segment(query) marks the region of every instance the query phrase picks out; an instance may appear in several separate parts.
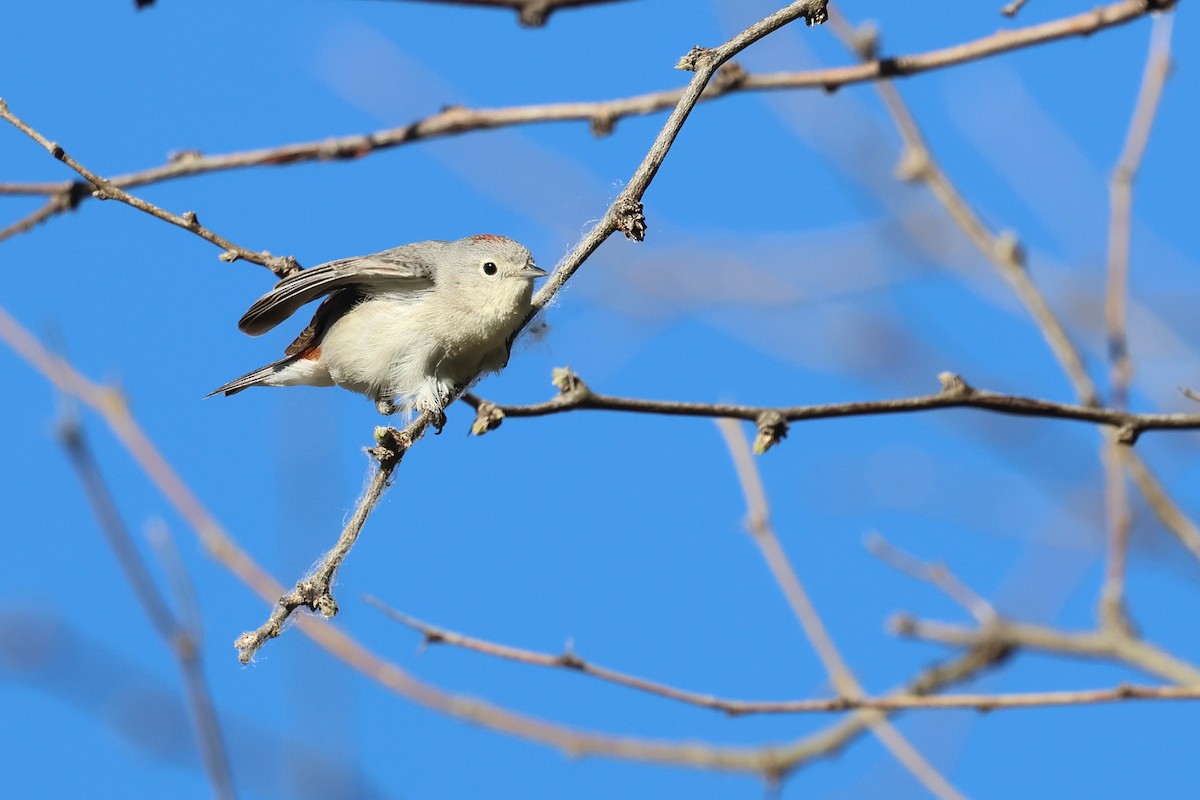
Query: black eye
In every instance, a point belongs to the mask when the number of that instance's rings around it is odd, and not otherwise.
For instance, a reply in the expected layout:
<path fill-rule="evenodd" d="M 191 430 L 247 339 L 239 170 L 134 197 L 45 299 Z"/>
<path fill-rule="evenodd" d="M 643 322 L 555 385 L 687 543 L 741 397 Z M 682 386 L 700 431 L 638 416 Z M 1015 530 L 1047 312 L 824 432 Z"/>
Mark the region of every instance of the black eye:
<path fill-rule="evenodd" d="M 489 276 L 495 275 L 497 271 L 497 265 L 493 262 L 489 261 L 483 263 L 482 267 L 483 273 Z"/>

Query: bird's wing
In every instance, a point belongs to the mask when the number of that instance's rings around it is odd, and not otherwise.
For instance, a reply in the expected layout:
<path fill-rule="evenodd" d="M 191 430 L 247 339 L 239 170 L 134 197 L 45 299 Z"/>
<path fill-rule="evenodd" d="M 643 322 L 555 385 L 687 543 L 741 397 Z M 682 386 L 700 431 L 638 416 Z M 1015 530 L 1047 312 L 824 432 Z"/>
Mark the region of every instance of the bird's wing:
<path fill-rule="evenodd" d="M 255 302 L 239 321 L 238 326 L 245 333 L 255 336 L 265 333 L 289 317 L 302 306 L 315 299 L 339 289 L 354 286 L 368 294 L 375 291 L 418 292 L 433 287 L 433 270 L 427 254 L 430 243 L 420 243 L 427 247 L 422 251 L 411 244 L 378 253 L 333 261 L 304 270 L 281 281 L 268 293 Z"/>

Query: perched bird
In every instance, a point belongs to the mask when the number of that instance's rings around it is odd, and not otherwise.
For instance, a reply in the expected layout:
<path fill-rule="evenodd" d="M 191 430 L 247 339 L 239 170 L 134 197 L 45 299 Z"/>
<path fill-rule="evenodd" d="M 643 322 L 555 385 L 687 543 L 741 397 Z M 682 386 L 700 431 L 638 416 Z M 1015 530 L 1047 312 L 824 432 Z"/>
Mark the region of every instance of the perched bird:
<path fill-rule="evenodd" d="M 274 328 L 308 302 L 327 294 L 308 326 L 285 351 L 285 357 L 223 385 L 208 396 L 224 393 L 227 397 L 251 386 L 336 385 L 372 398 L 380 414 L 429 410 L 442 419 L 442 409 L 454 392 L 484 372 L 497 372 L 508 363 L 510 340 L 530 310 L 533 280 L 548 274 L 536 266 L 528 249 L 511 239 L 485 233 L 455 241 L 416 242 L 373 254 L 328 262 L 287 277 L 251 306 L 238 323 L 240 330 L 254 337 Z"/>

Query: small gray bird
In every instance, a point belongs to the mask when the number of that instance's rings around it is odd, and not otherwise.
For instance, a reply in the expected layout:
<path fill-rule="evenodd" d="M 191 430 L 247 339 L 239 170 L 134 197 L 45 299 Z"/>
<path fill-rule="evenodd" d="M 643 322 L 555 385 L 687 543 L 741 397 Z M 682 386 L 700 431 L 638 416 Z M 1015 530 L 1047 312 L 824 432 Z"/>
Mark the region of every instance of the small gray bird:
<path fill-rule="evenodd" d="M 530 310 L 533 280 L 548 274 L 536 266 L 528 249 L 509 238 L 483 233 L 455 241 L 423 241 L 372 254 L 328 262 L 287 277 L 251 306 L 238 323 L 240 330 L 255 337 L 269 331 L 310 301 L 327 294 L 308 326 L 285 351 L 285 357 L 230 382 L 210 394 L 232 395 L 250 386 L 337 385 L 373 399 L 380 414 L 429 410 L 441 418 L 443 407 L 456 389 L 463 388 L 483 372 L 497 372 L 507 364 L 511 337 Z"/>

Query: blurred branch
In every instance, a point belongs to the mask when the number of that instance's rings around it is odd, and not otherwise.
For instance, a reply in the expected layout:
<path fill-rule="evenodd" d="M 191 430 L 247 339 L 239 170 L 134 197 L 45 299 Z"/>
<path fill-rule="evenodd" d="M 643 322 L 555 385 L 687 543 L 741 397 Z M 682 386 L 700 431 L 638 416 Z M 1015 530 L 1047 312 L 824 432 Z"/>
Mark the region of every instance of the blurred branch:
<path fill-rule="evenodd" d="M 1171 69 L 1171 38 L 1173 15 L 1166 14 L 1155 17 L 1150 32 L 1150 44 L 1138 94 L 1123 147 L 1110 180 L 1110 219 L 1105 314 L 1110 362 L 1113 405 L 1122 409 L 1127 405 L 1133 367 L 1129 354 L 1127 324 L 1128 275 L 1130 247 L 1132 188 L 1146 147 L 1165 83 Z"/>
<path fill-rule="evenodd" d="M 537 417 L 579 410 L 597 410 L 664 415 L 739 419 L 757 423 L 761 434 L 773 437 L 771 444 L 786 435 L 786 423 L 817 419 L 918 412 L 952 408 L 969 408 L 1010 415 L 1089 422 L 1116 428 L 1118 441 L 1131 445 L 1143 432 L 1155 430 L 1188 430 L 1200 428 L 1200 414 L 1142 414 L 1114 409 L 1068 404 L 992 392 L 974 388 L 952 373 L 938 375 L 943 387 L 940 393 L 913 397 L 805 406 L 770 407 L 649 400 L 611 396 L 593 392 L 578 376 L 568 370 L 556 370 L 554 381 L 561 391 L 558 396 L 546 402 L 528 405 L 500 405 L 469 393 L 461 399 L 475 409 L 477 416 L 472 428 L 472 433 L 481 434 L 496 428 L 508 417 Z"/>
<path fill-rule="evenodd" d="M 752 773 L 774 778 L 810 759 L 831 753 L 864 730 L 857 714 L 821 734 L 789 744 L 748 747 L 726 747 L 699 745 L 694 742 L 665 742 L 606 735 L 577 730 L 523 715 L 471 697 L 451 694 L 417 680 L 395 664 L 380 658 L 339 628 L 299 615 L 295 621 L 301 632 L 338 659 L 395 694 L 451 717 L 556 748 L 572 755 L 600 755 L 629 760 Z M 275 603 L 285 590 L 242 550 L 188 488 L 129 413 L 118 394 L 85 378 L 64 360 L 50 353 L 0 308 L 0 339 L 60 390 L 95 410 L 163 495 L 190 526 L 214 558 L 268 603 Z M 964 680 L 1002 658 L 1004 654 L 987 646 L 973 650 L 948 665 L 926 671 L 910 689 L 915 693 L 931 692 L 949 683 Z"/>
<path fill-rule="evenodd" d="M 182 675 L 202 757 L 215 797 L 230 800 L 236 796 L 225 746 L 215 708 L 203 670 L 200 642 L 194 631 L 181 623 L 156 585 L 121 517 L 115 501 L 85 436 L 77 416 L 68 411 L 59 422 L 58 435 L 84 490 L 99 525 L 125 577 L 155 630 L 174 655 Z"/>
<path fill-rule="evenodd" d="M 919 620 L 909 615 L 902 614 L 894 617 L 890 626 L 895 633 L 906 637 L 957 646 L 975 647 L 986 644 L 1013 649 L 1024 649 L 1091 659 L 1118 662 L 1183 686 L 1200 689 L 1200 668 L 1176 658 L 1165 651 L 1119 629 L 1103 629 L 1088 632 L 1072 633 L 1048 627 L 999 619 L 988 625 L 975 628 L 938 622 Z"/>
<path fill-rule="evenodd" d="M 608 101 L 559 103 L 487 109 L 452 106 L 404 126 L 363 134 L 208 156 L 188 149 L 170 158 L 166 164 L 107 179 L 111 187 L 126 189 L 183 177 L 256 166 L 279 166 L 312 161 L 356 159 L 371 153 L 424 140 L 487 129 L 559 121 L 588 121 L 597 135 L 610 133 L 619 119 L 650 114 L 679 106 L 687 90 L 672 89 Z M 856 65 L 814 70 L 751 74 L 731 62 L 705 88 L 699 100 L 709 100 L 740 92 L 818 88 L 830 91 L 851 84 L 915 75 L 1066 38 L 1082 36 L 1133 21 L 1149 12 L 1173 5 L 1173 1 L 1125 0 L 1082 14 L 1010 31 L 1003 31 L 969 42 L 919 54 L 870 59 Z M 66 195 L 76 190 L 73 182 L 0 183 L 0 195 Z M 11 236 L 69 207 L 42 208 L 37 219 L 24 228 L 21 221 L 5 231 Z M 75 203 L 91 195 L 85 192 Z"/>
<path fill-rule="evenodd" d="M 941 591 L 971 615 L 981 625 L 987 625 L 997 618 L 997 612 L 993 605 L 963 582 L 943 563 L 926 563 L 894 546 L 880 535 L 875 534 L 868 537 L 866 544 L 868 551 L 893 568 L 917 580 L 929 583 Z"/>
<path fill-rule="evenodd" d="M 153 216 L 189 231 L 223 249 L 220 259 L 229 262 L 241 259 L 265 266 L 278 276 L 283 277 L 299 269 L 296 259 L 275 257 L 266 251 L 258 252 L 247 250 L 218 235 L 200 224 L 195 213 L 191 211 L 176 215 L 126 192 L 111 182 L 92 172 L 66 153 L 58 144 L 50 141 L 10 111 L 4 100 L 0 98 L 0 118 L 8 122 L 46 149 L 52 156 L 65 164 L 79 174 L 95 188 L 93 195 L 100 199 L 115 199 Z M 56 192 L 57 203 L 56 208 L 59 212 L 73 206 L 68 200 L 64 200 L 62 192 Z M 51 210 L 43 209 L 44 215 L 37 222 L 50 216 Z"/>
<path fill-rule="evenodd" d="M 1105 295 L 1105 319 L 1108 343 L 1110 390 L 1113 407 L 1127 408 L 1134 368 L 1128 341 L 1127 314 L 1132 195 L 1132 186 L 1145 149 L 1170 67 L 1170 43 L 1173 15 L 1156 15 L 1151 26 L 1149 46 L 1140 86 L 1124 144 L 1111 178 L 1108 268 Z M 1128 625 L 1125 603 L 1125 579 L 1130 533 L 1133 521 L 1128 499 L 1127 478 L 1121 463 L 1122 457 L 1115 442 L 1106 439 L 1101 454 L 1104 468 L 1109 542 L 1105 575 L 1099 601 L 1099 617 L 1107 625 Z"/>
<path fill-rule="evenodd" d="M 746 526 L 832 683 L 839 695 L 852 701 L 861 701 L 865 692 L 836 647 L 812 601 L 787 557 L 772 526 L 764 487 L 750 446 L 736 421 L 729 419 L 717 419 L 716 423 L 727 444 L 745 499 L 748 511 Z M 867 710 L 865 714 L 867 724 L 884 747 L 927 789 L 938 798 L 964 798 L 916 749 L 891 723 L 883 713 Z"/>
<path fill-rule="evenodd" d="M 530 665 L 575 672 L 631 689 L 736 716 L 758 714 L 823 713 L 868 709 L 893 712 L 909 710 L 968 709 L 983 711 L 1040 707 L 1101 704 L 1132 700 L 1200 700 L 1200 687 L 1121 684 L 1110 688 L 1058 691 L 993 694 L 953 694 L 939 695 L 915 694 L 906 689 L 878 697 L 839 697 L 778 701 L 751 701 L 727 699 L 683 690 L 600 666 L 585 660 L 571 649 L 557 655 L 514 647 L 468 636 L 424 622 L 395 610 L 376 598 L 368 596 L 363 598 L 394 621 L 420 633 L 425 645 L 447 645 L 493 657 Z"/>
<path fill-rule="evenodd" d="M 1004 6 L 1001 10 L 1002 15 L 1012 18 L 1016 16 L 1023 7 L 1027 4 L 1028 0 L 1011 0 L 1013 1 Z"/>
<path fill-rule="evenodd" d="M 563 8 L 572 8 L 626 1 L 627 0 L 407 0 L 407 2 L 421 2 L 490 7 L 515 10 L 522 25 L 533 27 L 543 26 L 554 11 Z"/>
<path fill-rule="evenodd" d="M 900 94 L 889 81 L 878 81 L 875 86 L 904 142 L 904 151 L 898 171 L 900 178 L 924 182 L 951 217 L 1012 288 L 1027 310 L 1072 384 L 1081 403 L 1089 407 L 1100 405 L 1099 391 L 1084 367 L 1082 356 L 1044 296 L 1027 272 L 1024 252 L 1017 237 L 1013 233 L 994 234 L 956 188 L 934 158 Z M 1194 554 L 1200 557 L 1200 532 L 1169 497 L 1137 453 L 1127 448 L 1114 449 L 1115 444 L 1123 442 L 1121 434 L 1104 431 L 1105 449 L 1123 462 L 1163 524 Z M 878 39 L 873 31 L 856 32 L 842 16 L 831 12 L 830 23 L 835 34 L 862 59 L 873 59 Z M 1110 627 L 1128 630 L 1131 626 L 1122 606 L 1102 599 L 1101 616 Z M 1141 4 L 1145 12 L 1170 10 L 1175 4 L 1173 0 L 1145 0 Z M 1109 524 L 1114 548 L 1121 546 L 1120 526 L 1124 524 L 1119 517 Z M 1121 499 L 1109 496 L 1109 507 L 1119 511 Z"/>

